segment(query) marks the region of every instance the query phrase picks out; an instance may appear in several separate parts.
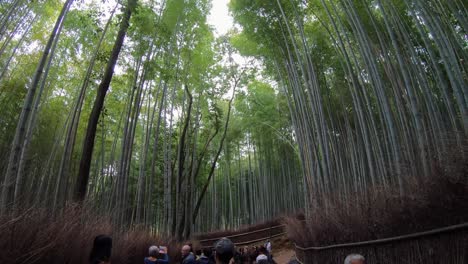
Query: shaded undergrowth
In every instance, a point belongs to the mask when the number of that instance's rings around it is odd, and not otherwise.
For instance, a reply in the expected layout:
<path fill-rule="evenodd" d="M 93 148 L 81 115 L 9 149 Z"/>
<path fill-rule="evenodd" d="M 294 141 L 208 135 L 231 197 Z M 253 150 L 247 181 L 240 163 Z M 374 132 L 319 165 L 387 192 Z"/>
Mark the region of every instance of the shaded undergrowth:
<path fill-rule="evenodd" d="M 103 234 L 110 235 L 113 239 L 111 263 L 115 264 L 142 263 L 144 258 L 148 253 L 149 245 L 164 245 L 168 246 L 169 255 L 173 261 L 178 261 L 180 244 L 170 239 L 152 235 L 148 231 L 135 229 L 122 232 L 115 229 L 109 218 L 98 216 L 90 211 L 82 209 L 77 206 L 68 206 L 60 216 L 52 216 L 48 210 L 34 208 L 23 210 L 19 213 L 0 216 L 0 263 L 4 264 L 17 263 L 61 263 L 76 264 L 87 263 L 95 235 Z"/>
<path fill-rule="evenodd" d="M 432 175 L 407 182 L 404 195 L 401 196 L 398 190 L 392 190 L 381 188 L 374 188 L 350 195 L 351 199 L 345 201 L 336 199 L 329 199 L 330 206 L 326 209 L 317 210 L 304 222 L 291 218 L 285 219 L 288 236 L 292 241 L 301 246 L 323 246 L 341 243 L 347 243 L 385 238 L 429 230 L 462 223 L 468 222 L 468 152 L 456 152 L 445 155 L 443 161 L 432 162 Z"/>

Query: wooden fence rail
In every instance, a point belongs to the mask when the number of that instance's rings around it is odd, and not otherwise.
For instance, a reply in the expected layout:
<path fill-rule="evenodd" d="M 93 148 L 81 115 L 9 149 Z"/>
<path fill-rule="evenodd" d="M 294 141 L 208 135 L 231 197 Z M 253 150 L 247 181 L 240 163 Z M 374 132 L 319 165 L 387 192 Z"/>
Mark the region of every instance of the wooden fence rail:
<path fill-rule="evenodd" d="M 296 255 L 299 262 L 306 264 L 326 264 L 343 263 L 343 261 L 348 254 L 357 253 L 365 256 L 368 263 L 388 264 L 401 263 L 416 264 L 420 263 L 429 264 L 464 264 L 468 263 L 468 223 L 463 224 L 400 236 L 376 240 L 334 245 L 319 247 L 310 247 L 304 248 L 296 245 Z"/>
<path fill-rule="evenodd" d="M 241 246 L 248 245 L 256 243 L 281 236 L 286 234 L 284 229 L 286 225 L 278 225 L 270 227 L 252 231 L 235 234 L 225 236 L 228 238 L 237 246 Z M 198 240 L 203 248 L 211 248 L 217 240 L 221 239 L 221 237 L 214 238 L 204 239 Z"/>

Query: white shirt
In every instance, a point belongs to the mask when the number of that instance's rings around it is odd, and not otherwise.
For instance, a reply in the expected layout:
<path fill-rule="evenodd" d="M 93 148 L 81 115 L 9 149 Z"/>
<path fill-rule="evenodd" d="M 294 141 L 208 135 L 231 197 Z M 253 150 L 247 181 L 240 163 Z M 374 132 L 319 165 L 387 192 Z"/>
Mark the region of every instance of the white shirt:
<path fill-rule="evenodd" d="M 268 257 L 266 255 L 262 254 L 261 254 L 257 256 L 256 261 L 257 262 L 261 260 L 268 260 Z"/>
<path fill-rule="evenodd" d="M 267 251 L 270 253 L 271 253 L 272 247 L 271 246 L 271 242 L 267 242 L 266 247 Z"/>

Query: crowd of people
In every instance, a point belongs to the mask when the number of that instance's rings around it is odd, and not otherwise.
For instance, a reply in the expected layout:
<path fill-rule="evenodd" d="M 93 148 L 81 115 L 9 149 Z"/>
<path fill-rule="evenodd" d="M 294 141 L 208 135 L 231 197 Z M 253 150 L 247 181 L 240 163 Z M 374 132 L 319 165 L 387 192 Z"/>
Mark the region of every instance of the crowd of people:
<path fill-rule="evenodd" d="M 234 258 L 234 264 L 251 264 L 258 263 L 262 264 L 267 263 L 275 263 L 272 256 L 271 247 L 271 242 L 268 241 L 265 245 L 259 246 L 255 246 L 249 247 L 247 246 L 239 248 L 235 253 Z"/>
<path fill-rule="evenodd" d="M 248 247 L 249 246 L 241 247 L 235 247 L 232 241 L 227 238 L 223 238 L 217 241 L 212 250 L 206 249 L 193 251 L 192 244 L 183 245 L 181 253 L 183 259 L 181 264 L 216 264 L 220 263 L 239 264 L 271 264 L 275 263 L 272 257 L 271 250 L 271 242 L 267 241 L 265 245 Z"/>
<path fill-rule="evenodd" d="M 227 238 L 220 238 L 211 250 L 207 248 L 200 250 L 194 251 L 192 244 L 186 244 L 181 249 L 181 255 L 182 259 L 181 264 L 271 264 L 276 263 L 273 259 L 271 242 L 267 241 L 264 245 L 248 247 L 248 246 L 236 248 L 233 242 Z M 89 260 L 90 264 L 110 264 L 112 245 L 112 238 L 105 235 L 99 235 L 94 240 L 93 247 L 90 254 Z M 167 264 L 171 263 L 168 253 L 167 247 L 161 246 L 151 245 L 148 250 L 148 256 L 141 261 L 145 264 Z M 347 256 L 344 262 L 346 264 L 364 264 L 365 260 L 363 256 L 356 254 L 352 254 Z"/>

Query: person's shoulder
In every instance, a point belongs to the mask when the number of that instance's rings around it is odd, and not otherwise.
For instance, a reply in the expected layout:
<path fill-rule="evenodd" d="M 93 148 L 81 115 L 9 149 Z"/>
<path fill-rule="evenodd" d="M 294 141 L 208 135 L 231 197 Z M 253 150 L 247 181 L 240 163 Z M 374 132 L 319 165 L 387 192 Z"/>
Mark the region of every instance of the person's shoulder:
<path fill-rule="evenodd" d="M 148 257 L 145 257 L 144 259 L 144 263 L 147 264 L 154 264 L 155 262 L 150 260 Z"/>
<path fill-rule="evenodd" d="M 159 259 L 157 260 L 156 260 L 155 264 L 165 264 L 169 263 L 169 260 L 167 259 Z"/>
<path fill-rule="evenodd" d="M 182 262 L 182 264 L 193 264 L 197 263 L 195 261 L 195 257 L 191 254 L 187 256 Z"/>

